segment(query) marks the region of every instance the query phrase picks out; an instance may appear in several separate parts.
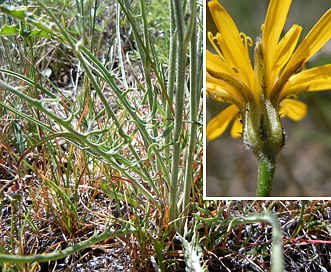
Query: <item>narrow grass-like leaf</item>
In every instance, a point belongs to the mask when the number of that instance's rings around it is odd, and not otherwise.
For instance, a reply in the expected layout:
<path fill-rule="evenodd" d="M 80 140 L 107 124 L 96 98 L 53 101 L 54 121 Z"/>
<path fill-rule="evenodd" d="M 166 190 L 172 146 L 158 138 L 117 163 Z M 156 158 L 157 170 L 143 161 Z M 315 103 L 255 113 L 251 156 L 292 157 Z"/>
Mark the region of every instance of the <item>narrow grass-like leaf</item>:
<path fill-rule="evenodd" d="M 228 231 L 232 230 L 232 227 L 237 225 L 255 223 L 255 222 L 264 221 L 269 222 L 273 226 L 272 235 L 273 239 L 273 243 L 271 255 L 271 272 L 283 272 L 284 268 L 284 257 L 282 239 L 282 231 L 278 220 L 274 213 L 267 212 L 263 212 L 261 213 L 256 213 L 248 216 L 242 217 L 238 217 L 231 220 L 228 226 Z"/>

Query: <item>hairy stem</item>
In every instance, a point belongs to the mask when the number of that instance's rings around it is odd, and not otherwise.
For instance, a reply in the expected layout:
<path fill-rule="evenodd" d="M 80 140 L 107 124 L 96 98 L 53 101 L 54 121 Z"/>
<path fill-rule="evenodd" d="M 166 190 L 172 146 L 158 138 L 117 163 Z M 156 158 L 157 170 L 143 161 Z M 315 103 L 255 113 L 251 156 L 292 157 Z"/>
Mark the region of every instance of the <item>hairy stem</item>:
<path fill-rule="evenodd" d="M 258 157 L 258 178 L 257 193 L 256 193 L 258 197 L 269 197 L 271 194 L 273 183 L 273 179 L 275 171 L 276 165 L 276 158 L 272 158 L 260 154 Z"/>

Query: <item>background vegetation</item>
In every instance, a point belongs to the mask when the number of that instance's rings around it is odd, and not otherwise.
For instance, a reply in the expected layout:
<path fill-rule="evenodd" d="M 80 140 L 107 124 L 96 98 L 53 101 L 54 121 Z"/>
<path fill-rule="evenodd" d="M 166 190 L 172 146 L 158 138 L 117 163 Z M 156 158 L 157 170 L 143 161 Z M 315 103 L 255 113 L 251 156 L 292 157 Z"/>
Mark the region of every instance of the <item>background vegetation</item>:
<path fill-rule="evenodd" d="M 304 268 L 330 270 L 330 203 L 326 201 L 293 202 L 289 201 L 205 201 L 202 197 L 202 112 L 201 93 L 202 89 L 201 2 L 172 1 L 173 5 L 166 1 L 119 1 L 109 2 L 96 1 L 9 1 L 1 5 L 0 70 L 0 267 L 2 271 L 267 271 L 291 270 Z"/>

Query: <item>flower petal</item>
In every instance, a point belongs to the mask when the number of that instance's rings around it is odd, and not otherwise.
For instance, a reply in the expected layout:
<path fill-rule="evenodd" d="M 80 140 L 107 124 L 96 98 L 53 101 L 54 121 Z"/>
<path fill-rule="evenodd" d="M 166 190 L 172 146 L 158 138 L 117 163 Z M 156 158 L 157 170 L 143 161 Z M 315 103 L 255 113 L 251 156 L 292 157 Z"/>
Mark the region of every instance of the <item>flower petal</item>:
<path fill-rule="evenodd" d="M 231 74 L 224 72 L 221 68 L 217 69 L 217 65 L 216 65 L 208 60 L 207 61 L 207 77 L 206 75 L 207 82 L 212 82 L 216 84 L 218 84 L 232 95 L 236 97 L 234 98 L 241 103 L 243 109 L 244 106 L 245 108 L 246 102 L 248 99 L 252 99 L 252 96 L 249 87 L 245 85 L 237 75 L 238 74 Z M 231 86 L 231 90 L 229 90 L 230 85 Z"/>
<path fill-rule="evenodd" d="M 283 114 L 287 116 L 291 119 L 295 121 L 299 121 L 302 119 L 303 119 L 307 112 L 307 105 L 304 103 L 300 101 L 293 99 L 283 99 L 280 104 L 280 108 L 279 112 L 282 116 Z"/>
<path fill-rule="evenodd" d="M 211 76 L 207 73 L 206 78 L 207 79 L 206 86 L 207 91 L 209 96 L 213 99 L 219 100 L 223 102 L 228 102 L 236 104 L 239 108 L 244 108 L 246 104 L 246 101 L 238 89 L 224 81 L 213 77 Z"/>
<path fill-rule="evenodd" d="M 284 72 L 294 66 L 299 62 L 303 62 L 302 65 L 307 61 L 327 42 L 331 37 L 331 9 L 329 9 L 314 26 L 301 43 L 296 50 L 289 61 L 284 70 Z"/>
<path fill-rule="evenodd" d="M 244 45 L 236 25 L 226 10 L 219 4 L 217 0 L 208 2 L 209 8 L 214 21 L 221 35 L 217 35 L 217 39 L 221 48 L 222 53 L 226 62 L 230 65 L 232 69 L 238 71 L 240 79 L 244 82 L 249 86 L 253 86 L 254 82 L 254 75 L 249 56 L 245 46 Z"/>
<path fill-rule="evenodd" d="M 309 91 L 314 91 L 331 90 L 331 64 L 325 65 L 309 69 L 292 76 L 289 80 L 285 85 L 282 91 L 280 98 L 290 96 L 288 95 Z"/>
<path fill-rule="evenodd" d="M 264 26 L 263 27 L 262 39 L 265 46 L 265 49 L 268 55 L 271 59 L 271 62 L 276 52 L 276 47 L 278 43 L 281 33 L 284 27 L 289 10 L 292 0 L 282 0 L 281 2 L 278 0 L 271 0 L 269 4 Z"/>
<path fill-rule="evenodd" d="M 242 136 L 243 125 L 242 122 L 242 118 L 237 118 L 233 123 L 231 130 L 231 134 L 232 138 L 238 138 Z"/>
<path fill-rule="evenodd" d="M 216 55 L 207 50 L 206 53 L 206 66 L 208 70 L 223 72 L 234 75 L 235 73 L 235 71 L 225 63 Z"/>
<path fill-rule="evenodd" d="M 292 55 L 293 52 L 296 47 L 302 28 L 301 27 L 297 25 L 293 25 L 292 27 L 281 40 L 277 46 L 276 48 L 276 52 L 274 57 L 273 64 L 270 71 L 270 83 L 271 85 L 269 90 L 271 90 L 272 86 L 277 79 L 281 70 L 286 64 Z"/>
<path fill-rule="evenodd" d="M 222 111 L 216 116 L 209 121 L 206 128 L 206 135 L 207 139 L 212 140 L 222 135 L 228 126 L 231 120 L 232 120 L 237 116 L 239 111 L 237 107 L 233 105 L 231 105 Z"/>
<path fill-rule="evenodd" d="M 271 0 L 268 8 L 267 13 L 264 24 L 262 27 L 262 41 L 264 49 L 263 50 L 263 55 L 265 66 L 265 74 L 267 75 L 264 80 L 265 80 L 266 92 L 269 97 L 270 93 L 275 80 L 276 75 L 276 71 L 274 65 L 274 60 L 275 58 L 277 45 L 279 41 L 281 33 L 284 27 L 289 10 L 292 0 L 284 0 L 280 2 L 279 0 Z"/>
<path fill-rule="evenodd" d="M 302 30 L 302 27 L 298 25 L 293 25 L 291 28 L 280 41 L 276 48 L 276 52 L 274 61 L 274 65 L 281 67 L 283 67 L 287 62 L 290 58 L 293 52 L 296 47 L 298 40 Z"/>

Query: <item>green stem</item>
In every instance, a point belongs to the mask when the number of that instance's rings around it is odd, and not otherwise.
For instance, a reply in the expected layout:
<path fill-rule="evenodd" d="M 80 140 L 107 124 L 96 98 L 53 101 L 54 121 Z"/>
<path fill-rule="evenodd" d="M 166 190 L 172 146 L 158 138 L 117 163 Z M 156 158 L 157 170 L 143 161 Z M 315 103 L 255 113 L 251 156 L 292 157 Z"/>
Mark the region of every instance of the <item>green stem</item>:
<path fill-rule="evenodd" d="M 173 2 L 171 0 L 169 4 L 170 14 L 170 39 L 169 62 L 169 68 L 167 87 L 167 92 L 170 102 L 173 103 L 174 91 L 175 86 L 176 70 L 176 60 L 177 42 L 177 38 L 175 30 L 175 22 Z M 170 105 L 169 102 L 166 106 L 166 116 L 167 118 L 166 123 L 166 127 L 169 127 L 173 121 L 173 110 Z M 166 136 L 165 141 L 165 146 L 167 146 L 165 150 L 165 155 L 166 157 L 170 157 L 171 153 L 170 145 L 169 145 L 171 141 L 171 136 L 170 134 Z"/>
<path fill-rule="evenodd" d="M 171 176 L 170 189 L 170 197 L 169 201 L 170 205 L 169 220 L 173 223 L 175 222 L 178 217 L 178 207 L 177 205 L 178 201 L 178 197 L 179 181 L 178 183 L 180 160 L 180 147 L 181 141 L 182 123 L 183 119 L 185 79 L 186 57 L 186 52 L 187 44 L 184 43 L 184 29 L 183 12 L 182 3 L 179 1 L 173 1 L 173 9 L 177 33 L 177 57 L 176 67 L 177 75 L 176 79 L 175 114 L 174 125 L 173 140 L 174 142 L 172 154 Z M 175 225 L 179 224 L 174 224 L 171 227 L 171 233 L 175 229 Z"/>
<path fill-rule="evenodd" d="M 258 161 L 258 175 L 257 196 L 260 197 L 269 197 L 271 194 L 273 182 L 274 175 L 276 167 L 276 158 L 271 158 L 262 154 L 257 155 Z"/>
<path fill-rule="evenodd" d="M 183 191 L 183 195 L 184 195 L 182 207 L 183 214 L 182 229 L 186 221 L 189 209 L 189 205 L 191 189 L 193 181 L 193 160 L 195 154 L 198 128 L 196 123 L 198 122 L 199 94 L 200 87 L 198 84 L 200 63 L 198 57 L 198 45 L 200 41 L 198 41 L 197 20 L 195 15 L 197 6 L 197 0 L 191 0 L 190 2 L 192 13 L 193 29 L 191 38 L 190 43 L 190 84 L 190 120 L 192 123 L 190 124 L 191 132 L 189 139 L 187 161 L 186 159 L 185 177 Z"/>

